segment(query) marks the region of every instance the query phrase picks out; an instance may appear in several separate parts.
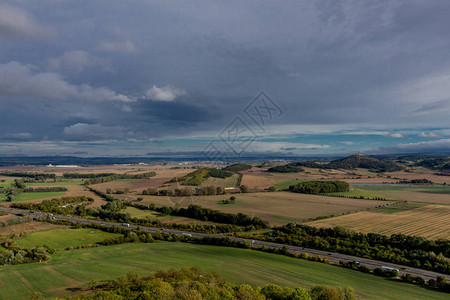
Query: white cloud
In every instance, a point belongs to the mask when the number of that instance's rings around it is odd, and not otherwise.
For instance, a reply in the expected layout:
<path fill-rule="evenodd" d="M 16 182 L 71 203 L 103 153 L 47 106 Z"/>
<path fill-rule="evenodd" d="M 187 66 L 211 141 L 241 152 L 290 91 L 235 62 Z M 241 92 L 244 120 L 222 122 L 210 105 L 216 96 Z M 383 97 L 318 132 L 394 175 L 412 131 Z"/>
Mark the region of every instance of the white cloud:
<path fill-rule="evenodd" d="M 95 101 L 100 101 L 109 100 L 113 101 L 132 102 L 136 100 L 134 97 L 130 97 L 122 94 L 119 94 L 109 89 L 103 87 L 99 88 L 94 88 L 88 85 L 81 85 L 79 88 L 79 95 L 81 99 L 85 99 Z"/>
<path fill-rule="evenodd" d="M 92 67 L 100 68 L 108 72 L 112 72 L 112 68 L 110 63 L 105 59 L 99 58 L 92 55 L 88 52 L 81 50 L 72 50 L 64 53 L 61 57 L 53 58 L 48 61 L 48 66 L 50 70 L 57 70 L 66 69 L 70 71 L 74 71 L 80 72 L 87 68 Z"/>
<path fill-rule="evenodd" d="M 186 93 L 183 89 L 179 89 L 169 85 L 160 88 L 154 85 L 153 87 L 148 90 L 147 89 L 146 96 L 147 98 L 155 101 L 165 101 L 169 102 L 174 100 L 178 97 L 186 94 Z"/>
<path fill-rule="evenodd" d="M 380 150 L 387 153 L 392 152 L 425 152 L 430 151 L 428 152 L 443 151 L 450 151 L 450 139 L 439 139 L 441 140 L 436 140 L 424 142 L 409 143 L 405 144 L 400 144 L 394 147 L 385 148 L 381 148 Z"/>
<path fill-rule="evenodd" d="M 450 71 L 445 71 L 447 72 L 431 74 L 410 81 L 396 89 L 396 90 L 392 96 L 399 101 L 408 105 L 417 113 L 426 113 L 437 110 L 446 110 L 450 109 L 450 102 L 449 98 L 450 88 Z"/>
<path fill-rule="evenodd" d="M 262 152 L 269 151 L 273 152 L 284 151 L 290 151 L 306 149 L 325 149 L 330 148 L 330 145 L 311 144 L 305 143 L 282 142 L 267 142 L 255 141 L 249 145 L 247 150 L 250 151 Z"/>
<path fill-rule="evenodd" d="M 136 99 L 113 91 L 103 87 L 99 88 L 94 88 L 87 84 L 77 86 L 69 83 L 62 79 L 60 75 L 52 72 L 34 73 L 32 71 L 33 67 L 29 65 L 24 65 L 17 62 L 10 62 L 5 64 L 0 64 L 0 95 L 25 98 L 29 97 L 53 100 L 59 100 L 78 99 L 90 101 L 119 101 L 128 102 L 135 101 Z"/>
<path fill-rule="evenodd" d="M 398 133 L 389 133 L 384 135 L 387 137 L 396 138 L 403 138 L 404 136 L 402 134 Z"/>
<path fill-rule="evenodd" d="M 431 132 L 427 133 L 425 132 L 421 132 L 419 135 L 419 137 L 426 138 L 441 138 L 443 137 L 435 133 Z"/>
<path fill-rule="evenodd" d="M 376 130 L 357 130 L 353 131 L 345 131 L 344 133 L 348 135 L 381 135 L 385 136 L 389 134 L 390 133 L 386 131 Z"/>
<path fill-rule="evenodd" d="M 97 49 L 108 52 L 114 52 L 129 53 L 137 51 L 138 49 L 133 43 L 129 41 L 124 41 L 126 42 L 102 42 L 98 44 Z"/>
<path fill-rule="evenodd" d="M 28 13 L 23 9 L 5 4 L 0 4 L 0 36 L 9 37 L 18 37 L 36 40 L 52 38 L 56 35 L 56 31 L 53 27 L 45 26 L 40 24 Z"/>

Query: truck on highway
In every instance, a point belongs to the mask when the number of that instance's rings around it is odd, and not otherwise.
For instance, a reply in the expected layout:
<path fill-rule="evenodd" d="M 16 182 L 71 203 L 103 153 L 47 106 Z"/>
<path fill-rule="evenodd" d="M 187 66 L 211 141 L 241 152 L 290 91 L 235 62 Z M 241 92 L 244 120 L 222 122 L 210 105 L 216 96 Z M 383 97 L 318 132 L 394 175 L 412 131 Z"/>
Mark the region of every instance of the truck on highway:
<path fill-rule="evenodd" d="M 128 223 L 123 223 L 122 226 L 128 227 L 131 225 Z"/>
<path fill-rule="evenodd" d="M 399 272 L 399 270 L 395 268 L 384 266 L 383 266 L 380 268 L 384 271 L 388 271 L 391 272 L 395 271 Z"/>

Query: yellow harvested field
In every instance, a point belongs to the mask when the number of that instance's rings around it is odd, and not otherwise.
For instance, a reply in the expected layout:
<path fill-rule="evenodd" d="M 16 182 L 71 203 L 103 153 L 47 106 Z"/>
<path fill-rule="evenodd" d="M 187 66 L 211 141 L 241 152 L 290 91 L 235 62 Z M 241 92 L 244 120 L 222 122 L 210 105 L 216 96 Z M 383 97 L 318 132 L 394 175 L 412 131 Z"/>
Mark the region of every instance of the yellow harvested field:
<path fill-rule="evenodd" d="M 16 215 L 12 214 L 8 214 L 4 215 L 0 215 L 0 221 L 6 221 L 12 218 L 16 217 Z"/>
<path fill-rule="evenodd" d="M 249 174 L 244 174 L 241 183 L 241 185 L 245 185 L 245 186 L 249 187 L 250 190 L 263 190 L 268 188 L 273 185 L 273 183 L 270 178 L 270 174 L 264 176 Z"/>
<path fill-rule="evenodd" d="M 24 232 L 30 233 L 32 232 L 50 230 L 61 228 L 67 228 L 67 226 L 61 225 L 56 225 L 44 222 L 41 222 L 34 221 L 26 223 L 25 223 L 7 226 L 5 227 L 0 227 L 0 237 L 3 235 L 7 235 L 15 233 Z"/>
<path fill-rule="evenodd" d="M 363 212 L 316 221 L 307 224 L 318 227 L 326 227 L 343 226 L 359 232 L 368 233 L 370 232 L 388 235 L 401 233 L 403 234 L 421 236 L 429 239 L 450 238 L 450 206 L 444 205 L 428 205 L 396 213 Z"/>
<path fill-rule="evenodd" d="M 239 182 L 239 175 L 237 174 L 233 174 L 233 175 L 227 178 L 220 178 L 210 177 L 205 180 L 200 186 L 204 187 L 211 186 L 226 188 L 229 187 L 237 187 L 237 186 Z"/>
<path fill-rule="evenodd" d="M 339 214 L 354 212 L 383 205 L 390 205 L 391 201 L 366 200 L 301 194 L 286 192 L 262 192 L 258 193 L 242 193 L 234 194 L 237 203 L 228 205 L 220 204 L 219 201 L 229 198 L 231 195 L 201 196 L 173 197 L 157 196 L 142 196 L 144 200 L 138 203 L 144 204 L 152 202 L 159 206 L 165 205 L 185 207 L 191 204 L 195 204 L 229 213 L 243 213 L 252 216 L 256 216 L 268 221 L 273 225 L 280 225 L 292 222 L 303 222 L 311 218 L 322 216 L 328 216 L 332 214 L 341 215 Z"/>

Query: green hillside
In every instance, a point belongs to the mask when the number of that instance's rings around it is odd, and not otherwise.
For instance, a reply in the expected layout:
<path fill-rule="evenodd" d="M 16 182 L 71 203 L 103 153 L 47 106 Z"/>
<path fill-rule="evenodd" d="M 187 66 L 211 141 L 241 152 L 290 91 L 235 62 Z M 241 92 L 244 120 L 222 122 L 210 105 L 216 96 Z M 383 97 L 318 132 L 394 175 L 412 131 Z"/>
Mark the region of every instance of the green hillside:
<path fill-rule="evenodd" d="M 192 185 L 197 186 L 201 185 L 204 181 L 210 177 L 219 178 L 223 178 L 221 179 L 227 178 L 233 175 L 233 173 L 231 172 L 213 168 L 203 168 L 192 172 L 184 176 L 172 179 L 171 182 L 180 182 L 184 185 Z"/>
<path fill-rule="evenodd" d="M 62 252 L 54 255 L 49 262 L 7 266 L 0 269 L 0 299 L 29 299 L 34 292 L 40 292 L 46 298 L 71 294 L 67 287 L 75 289 L 87 286 L 90 280 L 108 280 L 123 276 L 128 272 L 138 273 L 142 276 L 149 276 L 158 270 L 179 269 L 185 267 L 199 266 L 206 272 L 215 271 L 238 284 L 246 283 L 256 286 L 272 283 L 290 287 L 300 286 L 308 289 L 319 284 L 334 286 L 352 286 L 358 299 L 448 299 L 447 294 L 415 285 L 397 282 L 389 279 L 330 265 L 273 254 L 234 248 L 179 243 L 160 242 L 149 244 L 127 244 Z"/>

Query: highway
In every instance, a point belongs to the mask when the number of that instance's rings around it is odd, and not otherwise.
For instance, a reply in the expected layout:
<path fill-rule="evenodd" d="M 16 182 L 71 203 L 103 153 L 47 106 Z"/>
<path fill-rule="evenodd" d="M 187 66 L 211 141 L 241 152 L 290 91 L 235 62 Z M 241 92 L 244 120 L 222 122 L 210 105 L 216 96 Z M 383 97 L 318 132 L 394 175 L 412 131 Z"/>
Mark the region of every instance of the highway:
<path fill-rule="evenodd" d="M 419 276 L 425 279 L 426 281 L 430 279 L 436 279 L 437 276 L 445 277 L 447 281 L 450 281 L 450 276 L 431 271 L 414 268 L 408 266 L 400 265 L 364 258 L 337 253 L 326 251 L 287 245 L 263 241 L 247 239 L 216 234 L 212 234 L 192 232 L 169 229 L 165 229 L 132 225 L 124 226 L 120 223 L 108 222 L 70 217 L 58 215 L 53 215 L 53 220 L 67 220 L 74 223 L 95 224 L 110 226 L 115 226 L 131 230 L 138 228 L 152 233 L 160 232 L 158 233 L 164 232 L 169 234 L 173 234 L 181 236 L 187 234 L 193 237 L 203 238 L 203 237 L 226 238 L 235 241 L 251 243 L 253 247 L 260 247 L 265 246 L 271 248 L 279 249 L 286 247 L 289 252 L 299 254 L 306 253 L 311 256 L 317 256 L 326 257 L 330 262 L 338 264 L 339 261 L 348 262 L 356 261 L 360 263 L 360 265 L 365 266 L 371 269 L 380 268 L 383 266 L 394 268 L 399 270 L 400 275 L 408 273 L 414 276 Z M 49 215 L 47 213 L 33 212 L 16 209 L 0 207 L 0 211 L 2 211 L 14 214 L 21 214 L 36 217 L 44 217 Z"/>

